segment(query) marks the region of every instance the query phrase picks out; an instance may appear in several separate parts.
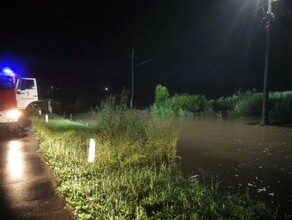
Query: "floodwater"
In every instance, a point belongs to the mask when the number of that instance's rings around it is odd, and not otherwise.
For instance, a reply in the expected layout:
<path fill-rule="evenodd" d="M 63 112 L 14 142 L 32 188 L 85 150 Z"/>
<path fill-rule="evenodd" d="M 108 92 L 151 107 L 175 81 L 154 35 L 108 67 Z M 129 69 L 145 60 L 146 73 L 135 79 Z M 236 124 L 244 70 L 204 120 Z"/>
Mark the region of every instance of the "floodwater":
<path fill-rule="evenodd" d="M 195 117 L 193 118 L 177 118 L 176 123 L 180 131 L 180 139 L 178 143 L 177 154 L 182 157 L 180 164 L 183 174 L 187 176 L 199 175 L 199 180 L 208 179 L 212 179 L 220 182 L 219 188 L 229 192 L 235 192 L 245 193 L 247 190 L 252 198 L 263 201 L 275 208 L 277 207 L 283 212 L 287 211 L 287 206 L 292 200 L 292 126 L 260 126 L 256 124 L 259 120 L 245 119 L 220 119 Z"/>

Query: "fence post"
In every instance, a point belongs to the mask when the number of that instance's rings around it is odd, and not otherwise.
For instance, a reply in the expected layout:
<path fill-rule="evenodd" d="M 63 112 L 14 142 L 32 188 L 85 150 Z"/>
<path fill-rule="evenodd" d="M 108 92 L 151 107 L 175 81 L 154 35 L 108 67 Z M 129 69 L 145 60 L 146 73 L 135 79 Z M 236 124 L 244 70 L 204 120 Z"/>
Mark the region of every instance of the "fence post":
<path fill-rule="evenodd" d="M 94 162 L 95 156 L 95 149 L 96 145 L 94 139 L 90 138 L 89 144 L 88 157 L 88 161 L 89 163 Z"/>

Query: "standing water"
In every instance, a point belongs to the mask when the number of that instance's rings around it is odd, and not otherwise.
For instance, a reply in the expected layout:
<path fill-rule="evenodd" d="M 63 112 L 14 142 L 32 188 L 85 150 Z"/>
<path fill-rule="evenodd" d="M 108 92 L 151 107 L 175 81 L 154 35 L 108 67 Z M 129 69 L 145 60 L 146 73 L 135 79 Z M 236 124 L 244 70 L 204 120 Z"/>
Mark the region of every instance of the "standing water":
<path fill-rule="evenodd" d="M 220 187 L 229 192 L 238 192 L 243 193 L 248 192 L 252 198 L 264 201 L 269 205 L 276 207 L 283 212 L 287 211 L 287 206 L 292 200 L 292 127 L 286 126 L 260 126 L 247 119 L 228 119 L 198 118 L 179 118 L 176 122 L 181 131 L 180 138 L 178 145 L 178 155 L 182 157 L 181 163 L 181 167 L 183 174 L 188 176 L 197 175 L 200 177 L 209 177 L 220 182 Z"/>

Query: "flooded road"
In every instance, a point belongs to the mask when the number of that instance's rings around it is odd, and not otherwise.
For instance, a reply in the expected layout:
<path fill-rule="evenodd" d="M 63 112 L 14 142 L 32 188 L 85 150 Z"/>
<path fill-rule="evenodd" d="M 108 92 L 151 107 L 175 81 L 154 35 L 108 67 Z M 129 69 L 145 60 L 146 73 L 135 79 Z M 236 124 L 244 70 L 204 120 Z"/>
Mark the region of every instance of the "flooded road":
<path fill-rule="evenodd" d="M 181 164 L 180 164 L 183 174 L 187 176 L 198 175 L 201 179 L 207 177 L 221 182 L 219 187 L 225 191 L 245 193 L 247 190 L 252 198 L 264 201 L 268 204 L 274 207 L 280 206 L 282 213 L 286 210 L 288 203 L 292 198 L 292 127 L 286 126 L 260 126 L 255 124 L 253 120 L 233 119 L 225 119 L 203 118 L 180 118 L 176 120 L 177 125 L 181 132 L 179 141 L 177 154 L 182 157 Z"/>

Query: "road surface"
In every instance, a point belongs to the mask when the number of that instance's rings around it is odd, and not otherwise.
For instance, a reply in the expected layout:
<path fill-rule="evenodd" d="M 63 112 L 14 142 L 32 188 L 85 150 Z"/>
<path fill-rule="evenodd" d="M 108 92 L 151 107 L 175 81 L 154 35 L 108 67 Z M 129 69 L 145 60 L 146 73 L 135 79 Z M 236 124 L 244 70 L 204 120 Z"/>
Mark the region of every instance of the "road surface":
<path fill-rule="evenodd" d="M 61 220 L 69 220 L 74 219 L 70 210 L 65 208 L 65 202 L 56 192 L 56 184 L 50 169 L 42 156 L 38 151 L 38 144 L 32 131 L 30 130 L 26 131 L 21 137 L 8 137 L 8 133 L 0 126 L 0 213 L 1 219 L 39 219 L 43 220 L 48 219 Z"/>

